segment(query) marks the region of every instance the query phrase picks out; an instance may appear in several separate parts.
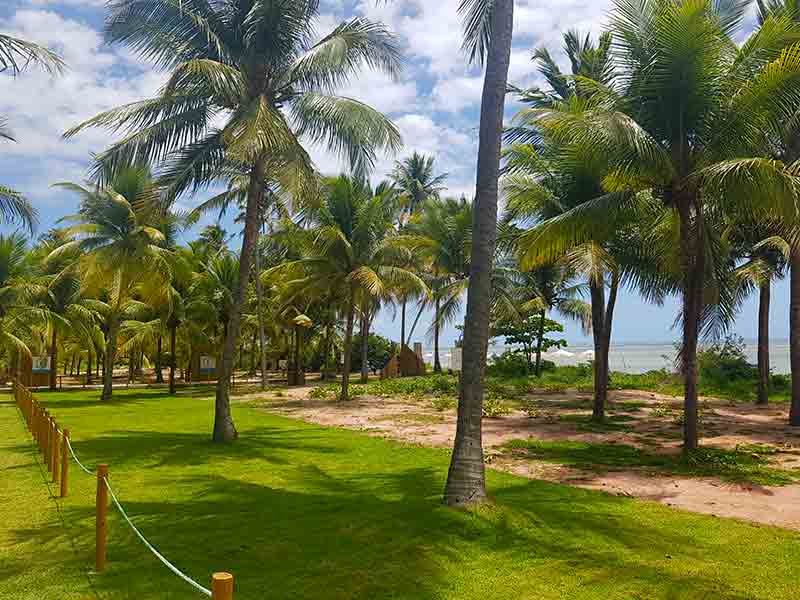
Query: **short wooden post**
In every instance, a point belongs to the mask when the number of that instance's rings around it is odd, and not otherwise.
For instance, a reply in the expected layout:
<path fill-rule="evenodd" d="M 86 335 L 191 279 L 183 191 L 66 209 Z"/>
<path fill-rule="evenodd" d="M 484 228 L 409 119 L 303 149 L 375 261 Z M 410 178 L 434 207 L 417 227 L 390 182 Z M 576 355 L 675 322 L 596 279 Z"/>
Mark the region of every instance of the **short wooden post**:
<path fill-rule="evenodd" d="M 107 519 L 108 492 L 105 480 L 108 474 L 108 466 L 100 463 L 97 467 L 96 515 L 96 572 L 101 572 L 105 569 L 106 559 Z"/>
<path fill-rule="evenodd" d="M 54 418 L 53 423 L 53 448 L 51 465 L 52 469 L 52 478 L 55 483 L 59 482 L 60 460 L 59 461 L 60 444 L 59 433 L 57 424 Z"/>
<path fill-rule="evenodd" d="M 60 488 L 60 497 L 64 498 L 67 496 L 68 488 L 68 477 L 69 455 L 69 446 L 68 448 L 69 433 L 68 429 L 64 429 L 63 432 L 62 448 L 61 463 Z"/>
<path fill-rule="evenodd" d="M 49 415 L 45 409 L 43 416 L 41 425 L 42 429 L 41 435 L 43 459 L 44 459 L 45 465 L 49 467 L 49 460 L 48 451 L 49 447 L 48 443 L 49 439 L 48 431 L 49 419 Z"/>
<path fill-rule="evenodd" d="M 212 574 L 212 600 L 233 600 L 234 578 L 230 573 L 222 572 Z"/>

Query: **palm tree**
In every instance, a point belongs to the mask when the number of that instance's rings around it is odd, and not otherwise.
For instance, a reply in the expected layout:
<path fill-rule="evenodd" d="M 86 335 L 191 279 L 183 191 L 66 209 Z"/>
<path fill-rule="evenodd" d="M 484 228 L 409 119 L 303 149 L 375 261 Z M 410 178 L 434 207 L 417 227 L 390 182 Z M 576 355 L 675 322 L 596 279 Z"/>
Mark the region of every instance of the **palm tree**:
<path fill-rule="evenodd" d="M 64 229 L 75 239 L 56 248 L 49 256 L 50 261 L 73 252 L 79 256 L 83 287 L 89 292 L 95 292 L 96 299 L 83 301 L 84 305 L 103 316 L 106 338 L 102 400 L 110 400 L 113 393 L 113 372 L 117 349 L 117 337 L 123 321 L 136 318 L 147 305 L 135 299 L 137 288 L 144 280 L 159 281 L 159 289 L 168 290 L 166 283 L 170 278 L 169 251 L 159 246 L 165 236 L 154 226 L 158 223 L 161 189 L 153 182 L 146 168 L 130 168 L 116 172 L 107 185 L 82 186 L 65 182 L 58 186 L 81 195 L 81 205 L 78 213 L 64 219 L 75 224 Z"/>
<path fill-rule="evenodd" d="M 530 128 L 520 124 L 507 130 L 507 138 L 516 142 L 507 153 L 508 173 L 504 186 L 508 199 L 504 221 L 513 225 L 532 223 L 532 229 L 517 236 L 516 245 L 522 256 L 523 267 L 532 268 L 556 260 L 587 276 L 592 308 L 591 318 L 595 357 L 593 420 L 604 420 L 609 376 L 609 352 L 614 311 L 620 280 L 620 268 L 612 250 L 619 245 L 621 228 L 609 228 L 605 239 L 599 238 L 583 244 L 579 244 L 560 255 L 561 243 L 555 255 L 548 246 L 547 236 L 541 234 L 550 219 L 558 219 L 563 213 L 603 194 L 602 180 L 610 171 L 604 155 L 598 155 L 594 148 L 563 143 L 541 126 Z M 588 35 L 583 38 L 576 30 L 564 34 L 564 48 L 572 67 L 571 77 L 564 75 L 547 50 L 542 47 L 534 51 L 534 59 L 538 64 L 539 71 L 549 84 L 548 90 L 535 89 L 519 91 L 521 100 L 533 108 L 583 108 L 583 99 L 592 96 L 593 90 L 581 88 L 581 82 L 588 79 L 607 86 L 614 77 L 610 51 L 612 38 L 608 33 L 602 34 L 596 46 Z"/>
<path fill-rule="evenodd" d="M 796 60 L 800 46 L 787 47 L 797 39 L 798 28 L 787 19 L 771 16 L 769 27 L 756 33 L 739 49 L 732 39 L 742 21 L 748 2 L 719 2 L 708 0 L 688 3 L 675 0 L 615 0 L 610 23 L 619 59 L 619 89 L 586 80 L 582 83 L 598 91 L 581 112 L 560 107 L 529 110 L 532 120 L 541 122 L 566 140 L 594 148 L 610 157 L 614 171 L 604 180 L 605 194 L 570 211 L 554 225 L 571 245 L 591 239 L 594 229 L 604 227 L 638 199 L 640 191 L 651 194 L 676 215 L 681 254 L 683 311 L 682 369 L 684 376 L 684 447 L 691 450 L 698 446 L 697 397 L 697 349 L 702 320 L 706 310 L 704 291 L 709 261 L 707 231 L 715 214 L 736 211 L 771 211 L 775 214 L 789 214 L 794 207 L 787 199 L 786 189 L 797 189 L 797 180 L 778 163 L 769 159 L 741 157 L 758 156 L 765 146 L 765 133 L 774 132 L 781 119 L 790 114 L 800 94 L 800 61 Z"/>
<path fill-rule="evenodd" d="M 498 180 L 500 171 L 500 151 L 513 31 L 514 0 L 462 0 L 459 9 L 464 17 L 465 35 L 464 47 L 471 62 L 477 62 L 485 66 L 485 73 L 481 104 L 473 233 L 470 266 L 470 277 L 463 345 L 463 372 L 456 434 L 444 497 L 447 505 L 464 505 L 486 501 L 486 496 L 481 424 L 483 408 L 484 378 L 489 335 L 492 261 L 494 257 L 497 233 Z"/>
<path fill-rule="evenodd" d="M 19 233 L 12 233 L 8 235 L 0 234 L 0 349 L 5 349 L 11 352 L 21 353 L 30 356 L 30 350 L 19 334 L 19 312 L 26 306 L 30 304 L 27 300 L 35 290 L 31 290 L 30 279 L 32 265 L 28 253 L 26 237 Z"/>
<path fill-rule="evenodd" d="M 32 65 L 40 67 L 52 74 L 59 74 L 65 66 L 61 58 L 53 52 L 34 43 L 4 34 L 0 34 L 0 73 L 10 70 L 11 76 L 16 76 Z M 0 223 L 12 223 L 19 221 L 32 232 L 38 220 L 37 211 L 20 193 L 6 186 L 0 185 Z M 0 140 L 16 141 L 8 128 L 6 118 L 0 115 Z"/>
<path fill-rule="evenodd" d="M 800 426 L 800 238 L 798 234 L 797 218 L 785 220 L 781 235 L 786 248 L 790 275 L 790 359 L 792 383 L 791 402 L 789 421 L 792 426 Z M 770 138 L 771 145 L 770 154 L 777 160 L 789 166 L 793 165 L 800 157 L 800 130 L 795 113 L 786 116 L 781 125 L 781 131 Z M 800 23 L 800 3 L 796 0 L 757 0 L 758 20 L 761 29 L 767 34 L 776 20 L 786 19 L 795 24 Z"/>
<path fill-rule="evenodd" d="M 434 372 L 440 372 L 439 339 L 441 327 L 447 323 L 452 322 L 461 311 L 463 297 L 469 285 L 469 252 L 472 235 L 473 212 L 471 203 L 464 199 L 445 198 L 427 200 L 422 207 L 418 218 L 407 226 L 407 235 L 422 250 L 421 255 L 425 262 L 422 271 L 426 273 L 434 305 L 434 319 L 431 326 L 434 343 Z"/>
<path fill-rule="evenodd" d="M 346 323 L 344 342 L 344 360 L 340 398 L 344 401 L 348 399 L 354 322 L 357 309 L 369 307 L 374 300 L 388 299 L 398 286 L 423 291 L 425 286 L 421 279 L 403 266 L 408 262 L 409 251 L 398 239 L 394 225 L 396 221 L 396 205 L 382 194 L 373 192 L 369 185 L 360 179 L 342 176 L 327 181 L 325 200 L 313 216 L 310 230 L 293 229 L 291 237 L 303 244 L 302 258 L 278 266 L 266 272 L 267 277 L 276 274 L 286 276 L 286 305 L 301 297 L 307 299 L 337 297 L 344 299 L 343 311 Z"/>
<path fill-rule="evenodd" d="M 448 174 L 435 174 L 434 158 L 414 152 L 409 157 L 397 162 L 391 175 L 391 179 L 401 198 L 403 208 L 398 225 L 400 229 L 419 211 L 423 210 L 424 204 L 430 199 L 436 199 L 444 189 L 444 183 Z M 401 330 L 400 337 L 401 349 L 406 343 L 406 319 L 407 303 L 410 298 L 406 290 L 400 290 L 398 295 L 401 306 Z M 409 264 L 406 268 L 413 268 L 414 264 Z"/>
<path fill-rule="evenodd" d="M 374 162 L 377 149 L 396 149 L 400 144 L 399 132 L 383 115 L 355 100 L 331 94 L 364 66 L 375 67 L 395 76 L 401 65 L 395 38 L 382 24 L 359 18 L 343 23 L 314 43 L 319 0 L 263 3 L 256 0 L 234 0 L 210 3 L 203 0 L 113 0 L 105 29 L 110 43 L 124 43 L 172 73 L 160 96 L 102 113 L 66 134 L 71 136 L 86 126 L 106 126 L 129 134 L 100 156 L 101 164 L 114 168 L 142 160 L 168 161 L 162 177 L 169 183 L 169 198 L 234 173 L 245 173 L 248 179 L 244 232 L 240 260 L 240 277 L 217 385 L 213 440 L 229 442 L 238 436 L 230 413 L 229 386 L 259 224 L 258 210 L 267 180 L 280 180 L 300 201 L 311 201 L 315 194 L 316 179 L 310 159 L 300 143 L 300 137 L 325 145 L 332 151 L 348 158 L 355 172 L 365 173 Z"/>
<path fill-rule="evenodd" d="M 396 162 L 391 178 L 401 195 L 403 203 L 403 215 L 410 216 L 421 210 L 423 205 L 428 199 L 437 198 L 444 189 L 444 183 L 448 174 L 435 175 L 434 157 L 414 152 L 411 155 L 400 161 Z"/>

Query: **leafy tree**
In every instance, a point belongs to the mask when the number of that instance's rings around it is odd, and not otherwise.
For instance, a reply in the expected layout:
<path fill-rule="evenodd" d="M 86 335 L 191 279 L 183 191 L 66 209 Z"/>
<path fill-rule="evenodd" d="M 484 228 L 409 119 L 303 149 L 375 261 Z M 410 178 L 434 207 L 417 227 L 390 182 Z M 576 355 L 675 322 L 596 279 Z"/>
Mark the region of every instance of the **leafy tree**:
<path fill-rule="evenodd" d="M 390 359 L 395 347 L 394 343 L 386 338 L 375 334 L 368 335 L 367 350 L 367 365 L 368 369 L 374 372 L 383 368 Z M 354 354 L 352 369 L 355 372 L 362 370 L 362 364 L 363 358 L 361 354 Z M 354 337 L 354 346 L 361 347 L 362 343 L 361 335 Z"/>
<path fill-rule="evenodd" d="M 541 354 L 553 348 L 561 348 L 567 345 L 566 340 L 548 337 L 548 333 L 563 333 L 564 329 L 563 325 L 556 321 L 547 318 L 542 314 L 537 315 L 531 315 L 521 320 L 503 320 L 493 326 L 492 335 L 498 337 L 504 337 L 506 345 L 520 345 L 521 349 L 514 351 L 520 353 L 525 357 L 527 368 L 527 373 L 534 372 L 537 376 L 541 376 Z"/>
<path fill-rule="evenodd" d="M 204 0 L 112 0 L 105 30 L 110 43 L 123 43 L 171 74 L 159 96 L 102 113 L 67 133 L 68 137 L 89 126 L 102 126 L 127 134 L 98 158 L 111 171 L 144 160 L 167 163 L 161 175 L 168 186 L 168 199 L 186 190 L 196 190 L 233 173 L 248 178 L 239 281 L 222 356 L 215 403 L 214 441 L 231 441 L 238 436 L 230 413 L 229 384 L 259 226 L 259 207 L 267 181 L 279 180 L 299 202 L 314 202 L 317 179 L 310 159 L 299 140 L 318 142 L 348 159 L 355 172 L 363 174 L 372 166 L 379 149 L 396 149 L 401 141 L 397 129 L 381 114 L 358 101 L 333 95 L 333 91 L 366 66 L 396 75 L 400 68 L 400 56 L 395 37 L 381 24 L 360 18 L 350 19 L 314 43 L 319 11 L 319 0 L 263 3 L 256 0 L 234 0 L 210 3 Z"/>

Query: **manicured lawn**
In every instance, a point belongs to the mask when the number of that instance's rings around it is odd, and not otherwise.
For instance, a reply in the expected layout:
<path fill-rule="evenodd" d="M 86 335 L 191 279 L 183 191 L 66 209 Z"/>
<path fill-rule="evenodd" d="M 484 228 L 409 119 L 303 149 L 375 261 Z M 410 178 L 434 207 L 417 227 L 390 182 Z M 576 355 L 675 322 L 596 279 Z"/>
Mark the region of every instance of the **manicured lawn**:
<path fill-rule="evenodd" d="M 75 450 L 87 464 L 109 463 L 111 482 L 139 528 L 172 562 L 205 585 L 214 570 L 230 570 L 237 578 L 236 599 L 508 599 L 515 598 L 762 599 L 797 598 L 800 534 L 681 512 L 663 506 L 489 472 L 489 488 L 495 504 L 472 512 L 452 510 L 439 504 L 449 456 L 443 451 L 398 444 L 351 431 L 323 428 L 267 414 L 252 406 L 236 404 L 233 411 L 242 439 L 227 448 L 209 443 L 212 401 L 190 392 L 174 400 L 155 390 L 119 391 L 113 404 L 98 404 L 95 391 L 38 395 L 73 434 Z M 94 480 L 73 467 L 71 494 L 64 502 L 50 500 L 28 438 L 11 402 L 4 397 L 0 411 L 0 599 L 202 598 L 158 563 L 112 511 L 110 520 L 109 567 L 101 576 L 92 575 Z"/>

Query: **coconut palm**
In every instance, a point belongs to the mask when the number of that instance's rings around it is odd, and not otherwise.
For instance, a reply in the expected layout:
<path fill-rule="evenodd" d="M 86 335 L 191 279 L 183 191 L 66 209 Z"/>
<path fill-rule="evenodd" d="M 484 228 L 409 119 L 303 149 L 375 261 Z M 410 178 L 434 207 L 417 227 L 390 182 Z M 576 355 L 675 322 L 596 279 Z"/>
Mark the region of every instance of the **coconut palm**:
<path fill-rule="evenodd" d="M 63 70 L 64 64 L 61 58 L 51 51 L 31 42 L 4 34 L 0 34 L 0 73 L 8 71 L 15 77 L 30 66 L 38 66 L 52 74 L 58 74 Z M 18 192 L 6 186 L 0 185 L 0 223 L 9 223 L 20 222 L 32 232 L 38 219 L 36 209 Z M 16 141 L 9 129 L 6 118 L 0 115 L 0 140 Z"/>
<path fill-rule="evenodd" d="M 249 180 L 241 255 L 239 285 L 220 365 L 215 406 L 214 441 L 230 441 L 238 436 L 230 414 L 229 385 L 242 311 L 250 278 L 252 252 L 258 235 L 258 208 L 267 176 L 292 188 L 297 199 L 309 201 L 315 194 L 316 179 L 310 159 L 300 143 L 300 138 L 325 145 L 335 153 L 347 158 L 356 172 L 364 173 L 372 164 L 379 149 L 396 149 L 400 142 L 398 130 L 381 114 L 358 101 L 333 95 L 334 90 L 367 65 L 394 75 L 400 70 L 400 58 L 395 38 L 382 24 L 356 17 L 314 42 L 319 12 L 319 0 L 263 3 L 256 0 L 234 0 L 210 3 L 204 0 L 112 0 L 105 30 L 110 43 L 123 43 L 170 72 L 170 79 L 158 97 L 107 111 L 72 130 L 70 136 L 86 126 L 104 126 L 128 134 L 99 157 L 102 164 L 113 168 L 142 160 L 168 162 L 162 176 L 169 182 L 169 197 L 242 172 Z"/>
<path fill-rule="evenodd" d="M 593 420 L 604 420 L 609 376 L 608 358 L 614 312 L 621 276 L 612 250 L 619 245 L 621 227 L 609 228 L 610 235 L 577 245 L 561 256 L 553 256 L 548 250 L 545 237 L 539 235 L 540 226 L 550 219 L 558 219 L 563 213 L 603 194 L 602 180 L 610 170 L 605 155 L 598 154 L 594 148 L 562 143 L 541 126 L 532 128 L 517 124 L 507 131 L 507 138 L 516 142 L 507 153 L 508 173 L 504 186 L 508 198 L 505 222 L 518 225 L 530 224 L 533 228 L 516 239 L 516 248 L 522 254 L 522 268 L 534 268 L 555 259 L 586 275 L 592 304 L 592 329 L 595 357 Z M 579 111 L 583 106 L 582 99 L 592 96 L 594 89 L 581 87 L 581 82 L 588 80 L 607 86 L 613 79 L 614 72 L 611 61 L 611 34 L 604 33 L 597 44 L 575 31 L 564 34 L 564 48 L 571 64 L 571 76 L 564 75 L 545 48 L 536 49 L 533 55 L 541 74 L 549 84 L 549 89 L 519 90 L 520 100 L 534 108 L 574 107 Z"/>
<path fill-rule="evenodd" d="M 390 201 L 382 194 L 373 192 L 368 184 L 357 178 L 341 176 L 326 182 L 325 200 L 313 217 L 310 230 L 293 230 L 290 237 L 302 243 L 302 256 L 299 260 L 291 261 L 267 271 L 267 277 L 277 274 L 286 277 L 286 304 L 292 303 L 299 297 L 306 299 L 336 297 L 344 299 L 342 310 L 346 323 L 344 342 L 344 360 L 340 399 L 348 400 L 354 321 L 358 309 L 369 307 L 373 300 L 388 300 L 397 286 L 424 291 L 426 286 L 417 275 L 403 267 L 408 261 L 410 251 L 397 238 L 395 226 L 397 211 L 395 203 Z"/>
<path fill-rule="evenodd" d="M 462 0 L 459 9 L 464 18 L 464 48 L 470 61 L 486 66 L 481 103 L 473 231 L 470 265 L 470 276 L 463 344 L 463 369 L 456 435 L 444 496 L 445 502 L 450 505 L 463 505 L 485 501 L 485 473 L 482 445 L 482 425 L 484 381 L 490 322 L 489 307 L 492 294 L 492 266 L 497 236 L 497 207 L 500 166 L 500 148 L 513 30 L 514 0 Z"/>
<path fill-rule="evenodd" d="M 165 237 L 157 228 L 160 211 L 161 190 L 153 181 L 148 170 L 143 168 L 128 168 L 115 173 L 107 185 L 80 185 L 69 183 L 57 184 L 62 188 L 79 194 L 81 198 L 79 212 L 64 219 L 75 224 L 65 228 L 65 232 L 75 239 L 54 249 L 47 259 L 52 260 L 74 253 L 79 254 L 82 285 L 86 291 L 95 295 L 95 299 L 85 300 L 83 304 L 101 315 L 104 321 L 106 340 L 102 400 L 110 400 L 113 393 L 112 380 L 117 348 L 117 337 L 123 321 L 136 319 L 148 306 L 136 299 L 137 288 L 143 280 L 158 281 L 157 287 L 166 291 L 170 276 L 169 251 L 159 246 Z"/>
<path fill-rule="evenodd" d="M 8 235 L 0 234 L 0 348 L 11 353 L 21 353 L 30 356 L 30 351 L 19 332 L 20 313 L 25 307 L 31 305 L 28 301 L 32 293 L 39 292 L 40 288 L 32 289 L 31 282 L 32 261 L 30 259 L 25 236 L 19 233 L 12 233 Z"/>
<path fill-rule="evenodd" d="M 434 157 L 414 152 L 409 156 L 396 163 L 391 175 L 391 179 L 400 197 L 403 207 L 399 221 L 400 228 L 417 212 L 422 210 L 426 200 L 437 198 L 444 189 L 444 183 L 448 174 L 436 174 Z M 400 290 L 398 296 L 401 306 L 401 347 L 406 344 L 406 319 L 407 305 L 410 298 L 406 290 Z M 414 264 L 408 264 L 407 268 L 414 268 Z"/>
<path fill-rule="evenodd" d="M 619 89 L 584 80 L 598 92 L 580 111 L 559 107 L 528 110 L 532 122 L 538 121 L 567 140 L 597 149 L 611 158 L 614 170 L 604 181 L 605 194 L 574 209 L 553 224 L 553 231 L 560 229 L 568 246 L 591 238 L 593 228 L 604 227 L 639 198 L 638 190 L 652 195 L 676 215 L 681 256 L 683 311 L 682 369 L 684 374 L 684 448 L 692 449 L 698 446 L 697 411 L 697 345 L 706 308 L 705 288 L 709 241 L 705 235 L 716 215 L 732 211 L 788 214 L 795 208 L 786 189 L 797 189 L 796 178 L 775 160 L 756 158 L 765 147 L 766 137 L 793 109 L 800 97 L 800 46 L 789 46 L 798 39 L 798 27 L 784 17 L 773 17 L 739 49 L 733 41 L 749 3 L 743 0 L 722 3 L 710 0 L 687 3 L 673 0 L 615 0 L 610 23 L 619 59 Z"/>

